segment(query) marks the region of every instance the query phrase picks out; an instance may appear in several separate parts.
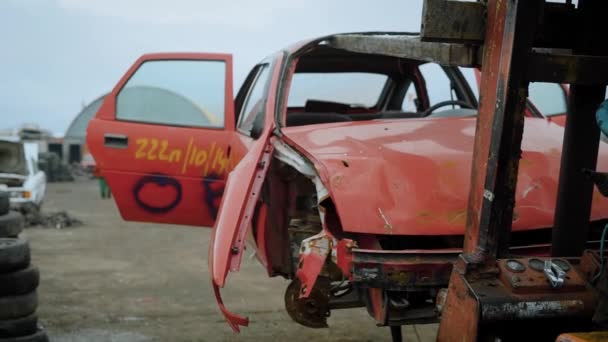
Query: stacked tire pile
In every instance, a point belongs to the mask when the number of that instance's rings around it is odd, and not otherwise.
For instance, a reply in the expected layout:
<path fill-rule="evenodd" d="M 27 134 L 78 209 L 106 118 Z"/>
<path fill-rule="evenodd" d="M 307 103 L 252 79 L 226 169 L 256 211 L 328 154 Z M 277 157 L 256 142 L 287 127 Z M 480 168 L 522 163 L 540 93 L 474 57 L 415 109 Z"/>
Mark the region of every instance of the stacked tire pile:
<path fill-rule="evenodd" d="M 30 264 L 30 251 L 28 241 L 18 237 L 23 228 L 24 222 L 23 216 L 19 213 L 9 210 L 9 199 L 7 193 L 0 191 L 0 342 L 47 342 L 48 338 L 45 332 L 38 327 L 38 319 L 36 314 L 37 302 L 37 295 L 36 290 L 39 283 L 39 272 L 37 268 Z"/>

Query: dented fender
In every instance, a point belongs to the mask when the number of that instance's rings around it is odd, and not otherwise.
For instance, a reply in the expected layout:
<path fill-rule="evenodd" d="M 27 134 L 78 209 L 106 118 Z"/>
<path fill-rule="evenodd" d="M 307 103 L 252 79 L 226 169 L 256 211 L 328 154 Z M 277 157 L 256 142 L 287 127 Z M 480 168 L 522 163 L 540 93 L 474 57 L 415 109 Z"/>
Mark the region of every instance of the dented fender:
<path fill-rule="evenodd" d="M 306 298 L 310 295 L 319 275 L 322 270 L 326 260 L 333 252 L 336 242 L 335 238 L 328 232 L 325 226 L 325 216 L 324 209 L 319 205 L 319 213 L 323 227 L 321 232 L 302 241 L 299 256 L 299 266 L 295 276 L 301 281 L 300 298 Z M 291 166 L 303 175 L 311 179 L 316 188 L 318 204 L 328 197 L 328 192 L 311 162 L 283 141 L 277 140 L 274 144 L 276 154 L 275 157 L 285 163 Z"/>
<path fill-rule="evenodd" d="M 219 307 L 227 322 L 234 332 L 239 333 L 240 331 L 239 326 L 248 326 L 249 321 L 248 318 L 234 313 L 228 310 L 224 305 L 223 300 L 221 296 L 219 286 L 212 282 L 212 285 L 217 302 Z"/>
<path fill-rule="evenodd" d="M 219 209 L 219 213 L 212 234 L 209 253 L 209 266 L 214 290 L 219 307 L 229 324 L 235 332 L 239 332 L 239 326 L 248 326 L 248 319 L 231 312 L 224 306 L 219 289 L 225 286 L 226 279 L 229 271 L 235 272 L 239 270 L 245 245 L 247 231 L 250 226 L 255 208 L 260 196 L 260 192 L 269 166 L 273 148 L 270 142 L 270 129 L 264 135 L 259 138 L 248 153 L 228 176 L 224 193 Z"/>

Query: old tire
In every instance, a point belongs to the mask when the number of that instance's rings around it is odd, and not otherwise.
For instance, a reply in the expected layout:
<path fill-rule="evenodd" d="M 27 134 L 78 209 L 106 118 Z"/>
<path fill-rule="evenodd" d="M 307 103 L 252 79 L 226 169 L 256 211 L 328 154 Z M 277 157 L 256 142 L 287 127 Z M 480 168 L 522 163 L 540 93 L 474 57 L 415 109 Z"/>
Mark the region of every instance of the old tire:
<path fill-rule="evenodd" d="M 37 315 L 35 313 L 28 316 L 10 320 L 0 320 L 0 342 L 3 339 L 21 336 L 26 336 L 31 335 L 36 333 L 38 329 L 37 325 L 38 321 Z"/>
<path fill-rule="evenodd" d="M 24 225 L 24 218 L 22 214 L 18 212 L 14 211 L 10 211 L 4 215 L 0 216 L 0 238 L 5 237 L 16 237 L 22 232 Z"/>
<path fill-rule="evenodd" d="M 10 204 L 10 200 L 9 193 L 4 191 L 0 191 L 0 215 L 3 215 L 9 212 Z"/>
<path fill-rule="evenodd" d="M 35 312 L 38 302 L 37 297 L 37 293 L 34 291 L 24 295 L 14 296 L 0 297 L 0 320 L 10 320 L 18 318 L 27 316 Z"/>
<path fill-rule="evenodd" d="M 40 278 L 38 269 L 34 266 L 29 266 L 28 268 L 8 273 L 0 273 L 0 297 L 22 295 L 33 291 L 38 287 Z"/>
<path fill-rule="evenodd" d="M 17 238 L 0 238 L 0 273 L 12 272 L 13 271 L 25 268 L 29 265 L 30 259 L 30 251 L 28 242 L 25 240 Z"/>
<path fill-rule="evenodd" d="M 44 330 L 39 330 L 33 334 L 25 336 L 18 337 L 0 338 L 0 342 L 48 342 L 49 340 L 48 336 Z"/>

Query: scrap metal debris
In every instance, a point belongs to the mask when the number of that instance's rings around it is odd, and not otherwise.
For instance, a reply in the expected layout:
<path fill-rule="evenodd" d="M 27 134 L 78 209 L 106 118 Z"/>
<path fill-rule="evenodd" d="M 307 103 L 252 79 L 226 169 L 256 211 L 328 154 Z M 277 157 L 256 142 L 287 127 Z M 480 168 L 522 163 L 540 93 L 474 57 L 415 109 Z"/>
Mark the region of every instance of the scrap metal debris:
<path fill-rule="evenodd" d="M 53 182 L 59 182 L 74 181 L 74 177 L 70 168 L 66 163 L 62 161 L 60 157 L 56 153 L 50 152 L 45 153 L 39 153 L 39 159 L 38 166 L 40 170 L 44 171 L 47 176 L 47 181 L 52 183 Z"/>
<path fill-rule="evenodd" d="M 62 228 L 82 226 L 83 222 L 71 216 L 65 211 L 57 211 L 59 212 L 45 213 L 40 212 L 36 213 L 28 213 L 26 216 L 26 226 L 30 227 L 35 226 L 39 226 L 47 228 L 64 229 Z"/>

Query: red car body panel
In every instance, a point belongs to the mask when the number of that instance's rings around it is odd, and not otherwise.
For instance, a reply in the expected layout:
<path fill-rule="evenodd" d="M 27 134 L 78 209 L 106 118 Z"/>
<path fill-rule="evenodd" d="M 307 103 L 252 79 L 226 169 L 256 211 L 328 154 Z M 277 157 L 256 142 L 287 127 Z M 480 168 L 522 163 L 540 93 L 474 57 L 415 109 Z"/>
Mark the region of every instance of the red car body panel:
<path fill-rule="evenodd" d="M 291 142 L 314 163 L 336 206 L 344 231 L 356 233 L 410 235 L 455 235 L 464 233 L 473 143 L 476 119 L 470 118 L 441 118 L 386 120 L 372 122 L 354 122 L 283 128 L 285 139 Z M 517 191 L 513 231 L 552 227 L 559 174 L 563 128 L 539 118 L 526 118 Z M 591 216 L 592 220 L 605 218 L 608 207 L 608 200 L 596 195 Z M 597 169 L 608 169 L 608 148 L 602 143 Z M 542 138 L 535 134 L 544 131 Z"/>
<path fill-rule="evenodd" d="M 228 199 L 221 202 L 219 215 L 214 228 L 211 241 L 212 254 L 209 262 L 214 283 L 221 287 L 224 286 L 228 271 L 238 271 L 246 240 L 247 229 L 251 223 L 256 202 L 260 194 L 260 190 L 270 163 L 272 148 L 268 143 L 268 132 L 252 148 L 251 152 L 246 155 L 229 175 L 223 197 Z"/>
<path fill-rule="evenodd" d="M 235 272 L 239 270 L 243 252 L 245 248 L 246 235 L 253 216 L 255 205 L 260 194 L 260 190 L 269 167 L 272 150 L 268 144 L 262 144 L 268 140 L 262 137 L 252 150 L 231 173 L 227 182 L 224 198 L 228 198 L 228 201 L 222 201 L 220 212 L 225 214 L 219 216 L 213 231 L 210 243 L 209 264 L 215 294 L 221 310 L 230 326 L 235 332 L 239 332 L 239 325 L 248 326 L 248 319 L 229 311 L 224 305 L 220 295 L 219 288 L 224 286 L 229 271 Z"/>
<path fill-rule="evenodd" d="M 145 55 L 138 59 L 106 98 L 95 118 L 92 119 L 87 129 L 87 142 L 100 170 L 111 188 L 122 217 L 126 220 L 149 222 L 158 222 L 209 227 L 213 225 L 226 178 L 236 161 L 229 146 L 234 134 L 234 118 L 232 94 L 232 56 L 223 54 L 169 53 Z M 150 61 L 175 59 L 184 60 L 214 60 L 226 62 L 225 105 L 225 125 L 223 129 L 180 127 L 174 127 L 155 124 L 117 120 L 115 115 L 116 97 L 127 81 L 143 63 Z M 129 143 L 123 147 L 110 148 L 104 143 L 108 135 L 127 138 Z"/>
<path fill-rule="evenodd" d="M 566 117 L 566 113 L 562 113 L 564 114 L 560 114 L 547 117 L 548 120 L 557 124 L 563 127 L 565 127 Z"/>

